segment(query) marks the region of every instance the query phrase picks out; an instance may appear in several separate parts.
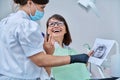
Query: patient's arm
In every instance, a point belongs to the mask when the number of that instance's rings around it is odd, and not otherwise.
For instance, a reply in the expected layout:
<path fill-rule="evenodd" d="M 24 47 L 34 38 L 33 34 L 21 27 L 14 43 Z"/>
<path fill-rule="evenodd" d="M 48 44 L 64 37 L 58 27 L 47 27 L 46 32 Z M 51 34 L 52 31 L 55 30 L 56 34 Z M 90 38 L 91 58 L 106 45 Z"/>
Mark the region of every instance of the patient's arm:
<path fill-rule="evenodd" d="M 52 55 L 54 52 L 55 47 L 54 46 L 54 41 L 51 35 L 50 37 L 49 35 L 48 40 L 46 36 L 44 39 L 44 46 L 43 44 L 44 48 L 45 52 L 46 50 L 46 53 Z M 46 71 L 49 76 L 51 75 L 51 68 L 53 67 L 44 67 Z"/>
<path fill-rule="evenodd" d="M 51 75 L 51 67 L 44 67 L 46 71 L 49 76 Z"/>

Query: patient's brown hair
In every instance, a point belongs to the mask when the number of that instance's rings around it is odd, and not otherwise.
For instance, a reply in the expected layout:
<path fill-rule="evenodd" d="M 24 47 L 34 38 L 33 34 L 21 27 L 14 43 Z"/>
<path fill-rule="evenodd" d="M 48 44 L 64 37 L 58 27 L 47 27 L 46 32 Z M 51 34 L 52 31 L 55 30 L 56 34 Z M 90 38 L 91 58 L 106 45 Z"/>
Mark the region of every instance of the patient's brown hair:
<path fill-rule="evenodd" d="M 65 45 L 69 45 L 72 41 L 71 36 L 69 30 L 68 25 L 66 21 L 63 16 L 62 16 L 58 14 L 55 14 L 53 15 L 48 19 L 46 25 L 48 29 L 49 20 L 53 18 L 58 20 L 64 22 L 65 28 L 66 26 L 66 31 L 67 31 L 65 35 L 64 36 L 63 42 Z"/>

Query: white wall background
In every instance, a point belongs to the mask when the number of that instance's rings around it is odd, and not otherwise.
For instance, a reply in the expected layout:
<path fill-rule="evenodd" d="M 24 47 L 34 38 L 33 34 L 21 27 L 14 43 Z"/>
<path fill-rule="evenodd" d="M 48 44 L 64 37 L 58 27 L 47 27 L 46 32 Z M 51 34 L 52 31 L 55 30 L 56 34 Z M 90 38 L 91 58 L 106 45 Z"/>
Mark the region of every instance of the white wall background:
<path fill-rule="evenodd" d="M 12 4 L 11 6 L 11 0 L 0 0 L 0 20 L 5 17 L 12 11 L 12 6 L 11 8 Z"/>
<path fill-rule="evenodd" d="M 96 0 L 96 6 L 98 9 L 100 13 L 100 17 L 97 17 L 91 10 L 88 12 L 84 10 L 84 9 L 79 6 L 77 2 L 79 0 L 50 0 L 50 3 L 47 5 L 46 10 L 45 16 L 42 21 L 43 28 L 45 25 L 45 23 L 49 16 L 56 13 L 59 14 L 63 15 L 66 19 L 69 25 L 69 26 L 73 41 L 71 45 L 71 46 L 79 51 L 80 50 L 80 46 L 86 43 L 90 44 L 92 46 L 96 37 L 100 38 L 113 39 L 114 39 L 118 41 L 120 44 L 120 36 L 119 38 L 120 32 L 120 8 L 120 0 Z"/>
<path fill-rule="evenodd" d="M 86 43 L 90 44 L 90 46 L 92 46 L 96 37 L 100 38 L 113 39 L 114 39 L 118 41 L 120 43 L 120 9 L 120 0 L 96 0 L 96 6 L 98 9 L 100 13 L 100 17 L 97 17 L 91 10 L 87 12 L 82 8 L 80 6 L 77 2 L 79 0 L 50 0 L 49 4 L 46 6 L 45 11 L 45 15 L 43 19 L 41 20 L 42 30 L 45 31 L 45 24 L 47 19 L 52 15 L 58 13 L 56 14 L 60 14 L 65 17 L 67 22 L 68 22 L 69 27 L 73 41 L 71 45 L 71 47 L 75 48 L 76 50 L 80 51 L 81 44 L 82 45 Z M 0 0 L 0 19 L 1 19 L 9 14 L 12 10 L 11 6 L 12 6 L 11 2 L 10 1 L 12 0 Z"/>

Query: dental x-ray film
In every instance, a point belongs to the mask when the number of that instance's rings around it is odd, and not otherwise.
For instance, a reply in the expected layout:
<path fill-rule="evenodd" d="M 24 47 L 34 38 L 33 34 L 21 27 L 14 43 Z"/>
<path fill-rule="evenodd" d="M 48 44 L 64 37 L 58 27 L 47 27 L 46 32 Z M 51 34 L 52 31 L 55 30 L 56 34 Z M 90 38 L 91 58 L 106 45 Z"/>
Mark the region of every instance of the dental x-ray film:
<path fill-rule="evenodd" d="M 100 66 L 106 58 L 110 51 L 114 43 L 114 40 L 110 40 L 97 38 L 95 41 L 94 45 L 93 46 L 92 50 L 94 50 L 94 54 L 93 52 L 92 57 L 91 55 L 88 61 L 89 62 Z"/>

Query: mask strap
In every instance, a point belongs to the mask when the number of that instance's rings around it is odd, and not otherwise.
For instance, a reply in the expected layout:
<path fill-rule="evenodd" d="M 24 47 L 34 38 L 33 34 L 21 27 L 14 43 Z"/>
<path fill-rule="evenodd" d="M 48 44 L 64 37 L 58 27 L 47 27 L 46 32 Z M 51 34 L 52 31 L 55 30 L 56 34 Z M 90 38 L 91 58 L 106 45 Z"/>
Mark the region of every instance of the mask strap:
<path fill-rule="evenodd" d="M 28 9 L 28 10 L 30 14 L 28 15 L 32 15 L 31 14 L 30 4 L 27 5 Z"/>
<path fill-rule="evenodd" d="M 32 15 L 31 12 L 30 5 L 28 3 L 28 8 L 30 15 Z M 37 11 L 37 8 L 33 2 L 31 1 L 35 8 Z"/>

